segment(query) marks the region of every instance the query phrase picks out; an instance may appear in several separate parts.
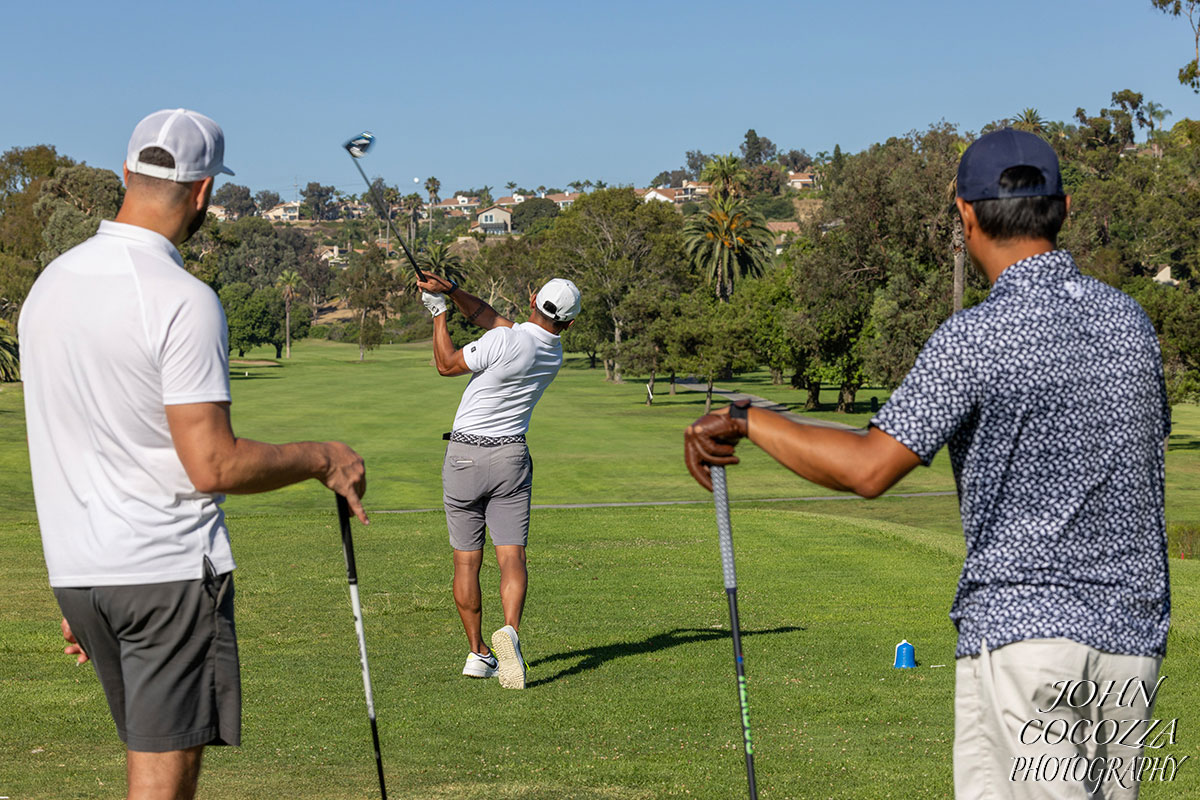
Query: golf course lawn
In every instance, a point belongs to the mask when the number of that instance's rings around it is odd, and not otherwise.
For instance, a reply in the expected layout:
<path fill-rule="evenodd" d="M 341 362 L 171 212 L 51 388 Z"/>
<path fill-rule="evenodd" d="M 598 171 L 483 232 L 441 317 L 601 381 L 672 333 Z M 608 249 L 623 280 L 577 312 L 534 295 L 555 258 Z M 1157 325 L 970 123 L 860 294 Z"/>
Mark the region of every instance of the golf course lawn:
<path fill-rule="evenodd" d="M 611 385 L 573 356 L 535 412 L 529 440 L 535 463 L 534 504 L 655 504 L 534 509 L 529 556 L 531 589 L 522 630 L 530 684 L 523 693 L 459 676 L 467 649 L 450 593 L 450 561 L 440 497 L 441 432 L 448 430 L 466 378 L 438 378 L 427 345 L 384 346 L 359 363 L 353 345 L 303 341 L 282 366 L 232 365 L 235 431 L 269 441 L 338 437 L 358 448 L 368 462 L 370 527 L 353 526 L 365 625 L 389 795 L 412 798 L 736 798 L 746 794 L 733 658 L 711 500 L 682 467 L 682 428 L 703 411 L 703 392 L 670 393 L 661 380 L 650 408 L 641 382 Z M 758 785 L 762 798 L 931 798 L 952 796 L 954 630 L 947 615 L 964 553 L 955 497 L 914 493 L 954 492 L 945 454 L 878 500 L 841 499 L 788 473 L 750 445 L 728 474 Z M 199 796 L 214 798 L 369 798 L 379 796 L 341 546 L 331 493 L 312 482 L 266 495 L 230 497 L 225 504 L 236 557 L 237 618 L 243 678 L 243 747 L 208 749 Z M 19 798 L 120 798 L 124 792 L 123 753 L 94 674 L 61 653 L 57 606 L 47 585 L 30 488 L 20 385 L 5 384 L 0 396 L 0 796 Z M 1200 562 L 1172 557 L 1173 623 L 1155 717 L 1179 720 L 1174 741 L 1151 755 L 1187 758 L 1171 783 L 1144 785 L 1144 798 L 1200 797 Z M 1200 525 L 1200 407 L 1179 406 L 1168 456 L 1168 524 Z M 797 407 L 804 395 L 754 374 L 721 384 Z M 499 627 L 498 570 L 489 554 L 483 570 L 485 630 Z M 918 669 L 893 670 L 894 647 L 903 638 L 915 644 Z M 863 425 L 870 414 L 818 415 Z"/>

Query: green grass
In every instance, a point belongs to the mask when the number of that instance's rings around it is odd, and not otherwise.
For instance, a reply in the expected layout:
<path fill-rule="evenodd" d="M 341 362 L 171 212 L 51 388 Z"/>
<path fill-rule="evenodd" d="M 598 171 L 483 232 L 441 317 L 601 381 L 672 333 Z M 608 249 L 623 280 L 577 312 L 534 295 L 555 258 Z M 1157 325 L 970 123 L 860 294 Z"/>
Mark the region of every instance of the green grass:
<path fill-rule="evenodd" d="M 611 386 L 577 360 L 569 364 L 536 410 L 529 442 L 536 462 L 534 503 L 698 501 L 696 505 L 536 510 L 530 539 L 531 590 L 523 629 L 532 686 L 522 693 L 458 676 L 466 648 L 450 594 L 448 546 L 441 511 L 394 514 L 383 511 L 440 508 L 441 431 L 448 429 L 464 381 L 437 378 L 426 347 L 383 348 L 358 365 L 353 346 L 306 341 L 283 367 L 234 367 L 234 421 L 239 434 L 263 439 L 342 438 L 361 450 L 368 461 L 372 526 L 354 530 L 388 787 L 394 796 L 418 798 L 728 798 L 745 792 L 731 648 L 711 503 L 681 467 L 681 430 L 703 407 L 703 393 L 664 394 L 648 409 L 640 383 Z M 950 798 L 954 630 L 946 617 L 962 559 L 955 497 L 789 500 L 830 495 L 791 476 L 752 447 L 741 448 L 743 463 L 729 472 L 744 641 L 759 781 L 763 798 Z M 208 750 L 200 796 L 240 798 L 369 798 L 377 794 L 349 601 L 331 497 L 316 484 L 226 502 L 237 562 L 237 608 L 244 692 L 243 747 Z M 46 580 L 30 493 L 19 387 L 5 385 L 0 396 L 0 795 L 16 798 L 122 797 L 123 755 L 94 675 L 59 653 L 58 614 Z M 1181 719 L 1173 756 L 1191 755 L 1174 783 L 1144 789 L 1148 798 L 1200 796 L 1200 657 L 1200 565 L 1174 559 L 1173 625 L 1157 716 Z M 1180 407 L 1169 457 L 1169 522 L 1195 523 L 1200 413 Z M 953 490 L 948 465 L 943 459 L 909 477 L 897 492 Z M 500 625 L 495 562 L 484 559 L 485 629 Z M 802 394 L 751 376 L 737 387 L 797 404 Z M 892 670 L 893 646 L 903 637 L 916 644 L 918 670 Z"/>

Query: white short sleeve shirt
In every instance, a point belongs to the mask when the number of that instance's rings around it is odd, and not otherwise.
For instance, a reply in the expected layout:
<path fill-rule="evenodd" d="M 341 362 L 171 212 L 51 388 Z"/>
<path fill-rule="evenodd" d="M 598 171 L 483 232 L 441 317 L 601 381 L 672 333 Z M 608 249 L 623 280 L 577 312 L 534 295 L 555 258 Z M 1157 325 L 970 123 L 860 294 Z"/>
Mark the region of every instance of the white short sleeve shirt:
<path fill-rule="evenodd" d="M 207 558 L 219 574 L 235 567 L 219 496 L 196 491 L 176 453 L 166 418 L 165 405 L 229 401 L 227 324 L 216 293 L 185 270 L 177 249 L 160 234 L 138 227 L 105 220 L 95 237 L 60 256 L 39 276 L 21 311 L 19 336 L 32 476 L 45 557 L 52 587 L 71 587 L 154 583 L 201 578 Z"/>
<path fill-rule="evenodd" d="M 527 431 L 534 406 L 555 377 L 562 363 L 562 349 L 560 337 L 531 322 L 526 322 L 510 327 L 495 327 L 463 349 L 465 363 L 474 373 L 462 397 L 453 427 L 456 432 L 494 437 L 523 434 Z"/>

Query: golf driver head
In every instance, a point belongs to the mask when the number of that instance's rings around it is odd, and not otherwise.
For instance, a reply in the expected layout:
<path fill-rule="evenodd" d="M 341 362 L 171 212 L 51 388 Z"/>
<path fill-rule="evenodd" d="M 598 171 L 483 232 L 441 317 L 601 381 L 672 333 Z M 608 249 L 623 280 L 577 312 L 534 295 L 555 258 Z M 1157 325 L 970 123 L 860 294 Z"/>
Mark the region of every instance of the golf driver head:
<path fill-rule="evenodd" d="M 347 141 L 344 146 L 351 156 L 357 159 L 365 156 L 374 142 L 375 137 L 372 133 L 365 131 L 357 136 Z"/>

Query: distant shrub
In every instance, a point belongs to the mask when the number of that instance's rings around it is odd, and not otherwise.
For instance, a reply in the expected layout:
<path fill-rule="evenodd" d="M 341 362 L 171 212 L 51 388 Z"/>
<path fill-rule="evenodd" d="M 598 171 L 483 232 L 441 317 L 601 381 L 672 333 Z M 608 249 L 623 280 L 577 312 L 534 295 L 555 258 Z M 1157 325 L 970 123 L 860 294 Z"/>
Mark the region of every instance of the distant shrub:
<path fill-rule="evenodd" d="M 1168 556 L 1176 558 L 1195 558 L 1198 544 L 1200 546 L 1200 525 L 1185 523 L 1173 524 L 1167 526 Z"/>
<path fill-rule="evenodd" d="M 795 208 L 790 198 L 783 197 L 757 196 L 751 198 L 749 202 L 750 206 L 761 214 L 768 220 L 795 220 Z"/>

